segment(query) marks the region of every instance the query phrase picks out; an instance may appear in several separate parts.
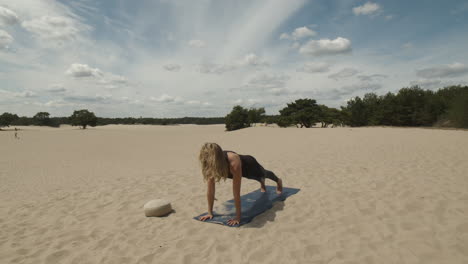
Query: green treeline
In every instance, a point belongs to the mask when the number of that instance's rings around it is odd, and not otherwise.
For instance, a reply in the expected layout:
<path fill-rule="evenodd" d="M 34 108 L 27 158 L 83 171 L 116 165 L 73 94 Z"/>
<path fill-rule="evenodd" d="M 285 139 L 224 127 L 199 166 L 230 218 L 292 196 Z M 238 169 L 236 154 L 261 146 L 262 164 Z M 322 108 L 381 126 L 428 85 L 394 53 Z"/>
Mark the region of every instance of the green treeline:
<path fill-rule="evenodd" d="M 454 86 L 446 87 L 437 91 L 425 90 L 416 86 L 401 89 L 395 94 L 390 92 L 384 95 L 379 96 L 374 93 L 366 93 L 362 99 L 358 96 L 351 99 L 340 109 L 332 108 L 317 104 L 316 100 L 307 98 L 295 100 L 279 111 L 280 115 L 272 116 L 262 115 L 256 122 L 275 123 L 282 127 L 295 126 L 309 128 L 319 123 L 321 127 L 336 126 L 351 126 L 355 127 L 362 126 L 436 126 L 445 127 L 468 128 L 468 86 Z M 248 110 L 236 105 L 226 119 L 226 127 L 228 131 L 250 126 L 251 122 L 247 118 L 247 111 L 256 111 L 255 107 Z"/>
<path fill-rule="evenodd" d="M 149 118 L 145 117 L 135 118 L 130 117 L 124 118 L 98 118 L 97 125 L 121 124 L 134 124 L 157 125 L 165 125 L 188 124 L 206 125 L 217 124 L 224 124 L 224 117 L 212 117 L 208 118 L 204 117 L 194 117 L 172 118 Z"/>
<path fill-rule="evenodd" d="M 74 115 L 67 117 L 48 117 L 51 115 L 46 112 L 39 112 L 33 117 L 28 117 L 24 116 L 20 117 L 15 114 L 7 113 L 0 114 L 0 127 L 15 126 L 29 126 L 33 125 L 42 126 L 58 127 L 62 124 L 69 125 L 83 126 L 84 124 L 92 126 L 98 126 L 114 124 L 121 124 L 130 125 L 134 124 L 155 125 L 165 125 L 188 124 L 208 125 L 213 124 L 225 124 L 225 117 L 194 117 L 172 118 L 152 118 L 144 117 L 136 118 L 132 117 L 118 118 L 107 118 L 91 116 L 90 117 L 76 116 L 78 112 L 84 110 L 74 111 Z"/>
<path fill-rule="evenodd" d="M 315 99 L 304 98 L 295 100 L 279 111 L 279 115 L 266 116 L 264 108 L 253 108 L 247 109 L 236 105 L 226 117 L 214 117 L 210 118 L 198 117 L 168 118 L 135 118 L 131 117 L 121 118 L 107 118 L 97 117 L 86 109 L 76 111 L 69 117 L 52 117 L 46 112 L 39 112 L 33 117 L 20 117 L 15 114 L 7 113 L 0 114 L 0 128 L 12 125 L 23 126 L 33 125 L 59 127 L 62 123 L 76 126 L 80 126 L 84 129 L 88 126 L 96 126 L 114 124 L 135 124 L 158 125 L 193 124 L 205 125 L 214 124 L 225 124 L 228 131 L 235 130 L 251 126 L 256 123 L 277 124 L 281 127 L 295 126 L 308 128 L 318 124 L 322 127 L 334 126 L 430 126 L 468 128 L 468 86 L 452 86 L 443 88 L 436 91 L 422 89 L 416 86 L 401 89 L 396 93 L 388 93 L 380 96 L 373 93 L 367 93 L 362 98 L 358 96 L 351 99 L 340 109 L 332 108 L 318 104 Z"/>
<path fill-rule="evenodd" d="M 399 90 L 397 94 L 389 93 L 379 96 L 373 93 L 368 93 L 362 98 L 356 97 L 348 101 L 346 106 L 341 110 L 344 114 L 346 124 L 352 126 L 374 126 L 378 125 L 393 126 L 443 126 L 463 128 L 468 128 L 468 86 L 452 86 L 437 90 L 436 92 L 429 90 L 424 90 L 418 87 L 404 88 Z"/>

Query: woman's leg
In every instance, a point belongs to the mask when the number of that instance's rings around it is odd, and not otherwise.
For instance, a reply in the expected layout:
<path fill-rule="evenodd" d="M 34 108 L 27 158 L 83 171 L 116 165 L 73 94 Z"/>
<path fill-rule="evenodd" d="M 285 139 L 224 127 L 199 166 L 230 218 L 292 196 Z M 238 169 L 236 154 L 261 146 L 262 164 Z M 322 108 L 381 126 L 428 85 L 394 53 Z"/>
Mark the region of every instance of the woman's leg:
<path fill-rule="evenodd" d="M 279 179 L 272 171 L 266 170 L 264 168 L 264 177 L 274 181 L 277 183 L 279 180 Z"/>
<path fill-rule="evenodd" d="M 265 179 L 263 176 L 261 179 L 260 177 L 260 181 L 259 179 L 261 186 L 261 192 L 266 192 Z"/>
<path fill-rule="evenodd" d="M 242 155 L 243 176 L 247 178 L 256 180 L 260 182 L 262 192 L 266 192 L 265 182 L 265 178 L 269 178 L 277 183 L 277 193 L 282 193 L 282 180 L 275 175 L 272 171 L 266 170 L 258 162 L 253 156 Z"/>
<path fill-rule="evenodd" d="M 263 184 L 263 188 L 265 188 L 264 185 L 264 179 L 267 178 L 276 182 L 277 184 L 277 193 L 280 194 L 282 193 L 282 188 L 283 188 L 282 184 L 282 180 L 275 175 L 272 171 L 266 170 L 262 167 L 264 173 Z"/>

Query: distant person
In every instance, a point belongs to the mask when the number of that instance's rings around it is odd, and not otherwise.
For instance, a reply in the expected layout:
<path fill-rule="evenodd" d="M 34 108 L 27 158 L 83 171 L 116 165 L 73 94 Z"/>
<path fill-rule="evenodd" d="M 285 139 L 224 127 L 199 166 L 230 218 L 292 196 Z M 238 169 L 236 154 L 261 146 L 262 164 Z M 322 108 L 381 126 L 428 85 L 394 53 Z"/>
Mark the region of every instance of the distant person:
<path fill-rule="evenodd" d="M 215 143 L 205 143 L 202 147 L 199 154 L 199 160 L 201 164 L 203 177 L 208 186 L 207 196 L 208 206 L 208 214 L 199 218 L 202 221 L 213 218 L 213 207 L 215 196 L 215 183 L 223 179 L 229 178 L 233 180 L 233 192 L 236 210 L 236 218 L 228 220 L 228 225 L 239 225 L 241 218 L 241 204 L 240 197 L 241 181 L 242 177 L 259 181 L 262 193 L 266 191 L 265 182 L 265 178 L 269 178 L 277 183 L 276 193 L 281 194 L 283 188 L 281 179 L 276 176 L 273 172 L 266 170 L 259 164 L 255 158 L 249 155 L 240 155 L 232 151 L 223 151 L 221 147 Z"/>

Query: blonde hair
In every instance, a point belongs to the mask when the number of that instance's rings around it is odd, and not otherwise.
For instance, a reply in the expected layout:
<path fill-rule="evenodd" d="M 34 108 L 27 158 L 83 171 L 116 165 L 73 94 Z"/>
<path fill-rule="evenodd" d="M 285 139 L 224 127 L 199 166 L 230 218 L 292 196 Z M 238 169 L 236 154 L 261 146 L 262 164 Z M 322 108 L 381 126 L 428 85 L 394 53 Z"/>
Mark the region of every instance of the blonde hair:
<path fill-rule="evenodd" d="M 226 159 L 222 149 L 218 144 L 214 143 L 205 143 L 202 147 L 199 154 L 199 159 L 201 167 L 204 180 L 206 181 L 212 178 L 214 178 L 217 183 L 222 179 L 224 180 L 228 177 L 229 173 L 229 165 Z"/>

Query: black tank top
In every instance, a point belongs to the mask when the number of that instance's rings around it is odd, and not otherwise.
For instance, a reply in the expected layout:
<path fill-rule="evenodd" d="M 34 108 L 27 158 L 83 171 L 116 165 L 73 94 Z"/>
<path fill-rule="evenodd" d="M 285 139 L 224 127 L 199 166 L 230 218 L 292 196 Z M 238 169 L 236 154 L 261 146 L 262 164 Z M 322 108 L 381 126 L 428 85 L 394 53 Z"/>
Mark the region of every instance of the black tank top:
<path fill-rule="evenodd" d="M 263 177 L 264 177 L 263 168 L 257 161 L 253 156 L 247 155 L 242 155 L 238 154 L 240 158 L 241 162 L 242 172 L 242 177 L 248 178 L 251 179 L 257 179 L 257 180 Z M 236 152 L 227 150 L 222 152 L 224 153 L 227 162 L 229 162 L 228 158 L 227 153 L 230 152 L 237 154 Z M 228 178 L 232 179 L 232 175 L 230 171 L 229 170 Z"/>

